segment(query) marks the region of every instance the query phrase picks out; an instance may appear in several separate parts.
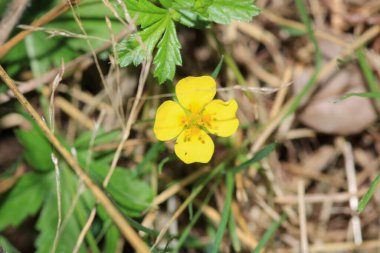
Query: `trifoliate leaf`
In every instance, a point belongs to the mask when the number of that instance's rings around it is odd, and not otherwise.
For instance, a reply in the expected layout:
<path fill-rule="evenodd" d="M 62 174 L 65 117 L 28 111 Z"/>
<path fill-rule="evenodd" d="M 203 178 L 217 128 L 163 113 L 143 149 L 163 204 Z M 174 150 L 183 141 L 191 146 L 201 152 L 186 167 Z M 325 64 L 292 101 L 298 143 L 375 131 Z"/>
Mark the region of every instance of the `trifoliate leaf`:
<path fill-rule="evenodd" d="M 209 6 L 208 11 L 209 16 L 210 20 L 220 24 L 229 24 L 231 21 L 231 19 L 242 21 L 250 21 L 252 17 L 257 15 L 260 13 L 260 9 L 256 6 L 254 4 L 252 0 L 243 0 L 239 1 L 233 0 L 213 0 L 213 3 Z"/>
<path fill-rule="evenodd" d="M 178 40 L 174 21 L 168 17 L 168 19 L 165 32 L 161 40 L 158 45 L 158 50 L 156 55 L 154 59 L 154 63 L 156 67 L 155 71 L 154 76 L 158 78 L 160 84 L 168 80 L 172 80 L 175 74 L 176 66 L 182 64 L 182 58 L 181 60 L 180 50 L 181 46 Z"/>
<path fill-rule="evenodd" d="M 22 176 L 22 177 L 12 189 L 11 191 L 1 198 L 0 205 L 0 230 L 2 230 L 8 226 L 16 226 L 20 224 L 28 215 L 32 215 L 36 213 L 40 208 L 51 188 L 52 177 L 50 176 L 53 174 L 46 174 L 31 172 Z"/>

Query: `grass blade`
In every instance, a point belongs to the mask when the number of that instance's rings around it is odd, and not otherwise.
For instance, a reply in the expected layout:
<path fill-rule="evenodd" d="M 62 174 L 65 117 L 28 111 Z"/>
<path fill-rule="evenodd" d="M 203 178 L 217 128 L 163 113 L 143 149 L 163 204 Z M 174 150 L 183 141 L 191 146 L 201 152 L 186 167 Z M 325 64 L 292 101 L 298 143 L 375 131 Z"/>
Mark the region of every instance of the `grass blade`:
<path fill-rule="evenodd" d="M 347 98 L 355 96 L 360 97 L 371 98 L 380 99 L 380 92 L 363 92 L 361 93 L 348 93 L 344 95 L 341 97 L 340 98 L 341 101 L 347 99 Z"/>
<path fill-rule="evenodd" d="M 226 183 L 227 187 L 225 201 L 223 209 L 223 211 L 220 223 L 218 227 L 214 243 L 212 248 L 211 253 L 217 253 L 221 244 L 223 237 L 227 224 L 231 210 L 231 205 L 234 186 L 234 174 L 231 172 L 227 172 L 226 177 Z"/>
<path fill-rule="evenodd" d="M 358 208 L 358 212 L 361 213 L 365 208 L 369 201 L 372 197 L 375 191 L 377 186 L 380 182 L 380 174 L 378 174 L 374 181 L 371 184 L 367 192 L 362 198 L 359 203 Z"/>
<path fill-rule="evenodd" d="M 222 55 L 220 60 L 217 66 L 214 70 L 211 75 L 215 80 L 218 75 L 221 69 L 224 59 L 224 55 Z"/>
<path fill-rule="evenodd" d="M 311 90 L 314 86 L 317 80 L 317 78 L 321 68 L 322 59 L 322 55 L 312 27 L 311 21 L 309 16 L 308 16 L 306 8 L 303 0 L 296 0 L 295 2 L 303 23 L 305 24 L 308 36 L 312 43 L 315 50 L 315 69 L 306 85 L 304 87 L 297 95 L 294 99 L 287 112 L 285 117 L 286 117 L 293 113 L 297 109 L 300 104 L 302 100 Z"/>
<path fill-rule="evenodd" d="M 202 213 L 202 207 L 208 203 L 213 195 L 215 191 L 217 185 L 219 184 L 219 180 L 217 180 L 206 196 L 201 205 L 190 221 L 190 222 L 186 227 L 181 233 L 181 235 L 175 247 L 172 252 L 174 253 L 179 251 L 185 242 L 189 235 L 191 230 L 196 223 L 199 219 Z"/>
<path fill-rule="evenodd" d="M 271 153 L 276 147 L 277 145 L 277 143 L 271 143 L 264 148 L 257 152 L 254 156 L 254 157 L 244 162 L 238 166 L 232 169 L 231 172 L 235 174 L 247 168 L 253 163 L 259 162 L 261 160 Z"/>
<path fill-rule="evenodd" d="M 263 249 L 266 244 L 273 236 L 279 227 L 284 221 L 287 217 L 287 216 L 284 212 L 280 217 L 280 219 L 274 222 L 267 230 L 258 244 L 258 246 L 251 252 L 254 253 L 258 253 Z"/>
<path fill-rule="evenodd" d="M 241 250 L 241 246 L 240 242 L 238 238 L 236 227 L 236 224 L 235 219 L 233 213 L 230 214 L 229 225 L 229 230 L 230 236 L 232 243 L 233 248 L 235 252 L 240 252 Z"/>
<path fill-rule="evenodd" d="M 370 89 L 371 93 L 379 94 L 380 92 L 380 90 L 377 83 L 376 78 L 371 69 L 365 56 L 364 52 L 362 48 L 361 48 L 356 51 L 356 55 L 358 59 L 360 67 L 365 78 L 367 82 Z M 380 104 L 380 97 L 378 96 L 376 96 L 374 97 L 377 103 Z"/>

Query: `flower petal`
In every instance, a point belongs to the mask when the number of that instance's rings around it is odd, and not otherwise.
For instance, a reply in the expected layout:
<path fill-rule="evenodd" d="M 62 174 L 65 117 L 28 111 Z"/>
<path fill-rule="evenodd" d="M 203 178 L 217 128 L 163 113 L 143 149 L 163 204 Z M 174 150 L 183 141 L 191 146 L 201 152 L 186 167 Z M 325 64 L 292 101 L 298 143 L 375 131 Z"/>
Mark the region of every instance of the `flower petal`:
<path fill-rule="evenodd" d="M 185 117 L 185 112 L 180 105 L 173 101 L 169 100 L 160 105 L 157 111 L 153 130 L 155 135 L 158 140 L 165 141 L 172 139 L 179 135 L 183 129 L 184 125 L 183 120 Z"/>
<path fill-rule="evenodd" d="M 238 106 L 235 100 L 231 100 L 227 102 L 218 99 L 212 101 L 208 104 L 206 106 L 202 114 L 202 118 L 203 124 L 210 133 L 223 137 L 227 137 L 233 134 L 237 129 L 239 125 L 239 121 L 236 117 L 236 113 Z"/>
<path fill-rule="evenodd" d="M 211 101 L 214 97 L 216 93 L 216 83 L 214 79 L 210 76 L 201 76 L 199 77 L 187 77 L 182 79 L 177 83 L 176 88 L 176 95 L 181 105 L 193 112 L 197 112 L 201 110 L 205 104 Z"/>
<path fill-rule="evenodd" d="M 209 162 L 213 154 L 214 150 L 214 144 L 212 140 L 208 134 L 202 130 L 198 129 L 188 129 L 182 132 L 177 139 L 174 149 L 177 156 L 184 162 L 188 164 L 196 162 L 205 163 Z"/>

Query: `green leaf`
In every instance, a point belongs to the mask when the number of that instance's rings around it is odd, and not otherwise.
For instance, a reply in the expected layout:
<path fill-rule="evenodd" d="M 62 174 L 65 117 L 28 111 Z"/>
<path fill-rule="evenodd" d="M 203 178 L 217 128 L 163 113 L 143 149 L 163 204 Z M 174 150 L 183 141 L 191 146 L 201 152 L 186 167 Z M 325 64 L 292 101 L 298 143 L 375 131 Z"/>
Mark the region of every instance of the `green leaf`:
<path fill-rule="evenodd" d="M 116 226 L 114 225 L 112 225 L 108 230 L 105 235 L 105 239 L 103 252 L 117 252 L 117 251 L 119 244 L 120 237 L 120 233 Z"/>
<path fill-rule="evenodd" d="M 1 252 L 12 253 L 20 253 L 20 251 L 15 248 L 5 237 L 1 236 L 0 237 L 0 250 Z"/>
<path fill-rule="evenodd" d="M 108 132 L 106 132 L 102 129 L 100 129 L 96 135 L 94 142 L 94 145 L 97 145 L 109 143 L 116 142 L 119 140 L 121 132 L 120 130 L 115 130 Z M 93 138 L 93 131 L 88 131 L 81 133 L 81 134 L 75 141 L 74 146 L 79 149 L 85 149 L 89 148 L 90 143 L 92 138 Z"/>
<path fill-rule="evenodd" d="M 168 18 L 165 32 L 161 40 L 158 45 L 158 50 L 156 55 L 154 59 L 154 63 L 156 66 L 154 76 L 158 78 L 160 84 L 168 80 L 173 80 L 175 73 L 177 65 L 181 65 L 182 61 L 180 51 L 181 46 L 178 40 L 174 22 L 169 16 Z"/>
<path fill-rule="evenodd" d="M 74 248 L 82 228 L 79 224 L 77 220 L 74 212 L 69 213 L 69 210 L 73 202 L 72 195 L 69 190 L 69 176 L 71 180 L 75 179 L 75 175 L 70 170 L 65 170 L 61 175 L 61 197 L 62 225 L 65 225 L 60 235 L 55 252 L 72 252 Z M 58 216 L 57 193 L 54 185 L 50 191 L 46 191 L 50 194 L 46 197 L 46 201 L 38 219 L 36 227 L 39 232 L 35 245 L 37 249 L 36 253 L 41 253 L 50 252 L 52 248 L 57 229 Z M 79 250 L 80 253 L 88 252 L 83 244 L 82 245 Z M 50 175 L 54 175 L 53 171 Z"/>
<path fill-rule="evenodd" d="M 260 14 L 260 9 L 254 4 L 252 0 L 243 0 L 239 1 L 231 0 L 213 0 L 213 3 L 209 6 L 208 11 L 209 16 L 210 20 L 220 24 L 229 24 L 231 21 L 233 19 L 241 21 L 250 21 L 252 17 Z"/>
<path fill-rule="evenodd" d="M 8 226 L 16 226 L 20 224 L 27 216 L 35 214 L 40 208 L 51 188 L 51 183 L 52 179 L 51 174 L 42 174 L 31 172 L 22 176 L 17 183 L 10 192 L 2 196 L 0 202 L 0 230 L 2 230 Z"/>
<path fill-rule="evenodd" d="M 141 25 L 142 28 L 145 28 L 161 20 L 168 12 L 167 10 L 159 7 L 147 0 L 125 0 L 128 10 L 129 13 L 132 18 L 136 18 L 137 24 Z"/>
<path fill-rule="evenodd" d="M 116 168 L 114 172 L 106 189 L 114 200 L 128 216 L 132 217 L 136 217 L 140 216 L 142 212 L 148 208 L 151 204 L 153 199 L 153 192 L 150 186 L 144 181 L 138 178 L 133 171 L 120 168 Z M 97 175 L 94 176 L 103 181 L 109 169 L 107 168 L 110 166 L 92 166 L 93 164 L 89 167 L 91 167 Z"/>
<path fill-rule="evenodd" d="M 150 186 L 144 180 L 140 179 L 135 171 L 129 170 L 123 168 L 117 167 L 114 172 L 106 189 L 112 198 L 129 217 L 136 217 L 140 216 L 142 212 L 148 208 L 151 204 L 154 196 L 153 191 Z M 101 184 L 105 178 L 109 170 L 110 165 L 106 163 L 98 161 L 91 161 L 89 166 L 90 170 L 90 176 L 99 184 Z M 80 152 L 78 155 L 78 161 L 83 168 L 86 163 L 86 153 Z"/>
<path fill-rule="evenodd" d="M 142 30 L 136 34 L 132 35 L 126 40 L 121 42 L 118 47 L 118 53 L 119 63 L 121 67 L 125 67 L 131 64 L 138 65 L 151 56 L 155 47 L 157 46 L 157 52 L 154 58 L 155 69 L 154 76 L 157 77 L 160 84 L 168 80 L 173 80 L 177 65 L 181 65 L 182 61 L 180 53 L 181 46 L 178 40 L 174 21 L 172 20 L 181 16 L 174 8 L 166 9 L 160 8 L 146 0 L 125 0 L 131 16 L 137 16 L 137 23 L 141 26 Z M 167 7 L 172 5 L 167 1 L 162 1 L 163 5 Z"/>
<path fill-rule="evenodd" d="M 16 130 L 15 133 L 19 141 L 24 148 L 24 152 L 23 156 L 27 163 L 31 166 L 38 171 L 46 171 L 53 170 L 54 166 L 51 157 L 52 152 L 53 152 L 52 148 L 50 144 L 41 131 L 35 124 L 32 129 L 28 131 L 22 130 Z"/>
<path fill-rule="evenodd" d="M 119 63 L 121 67 L 125 67 L 133 63 L 136 66 L 142 63 L 142 61 L 148 59 L 157 43 L 161 38 L 166 28 L 167 19 L 162 15 L 162 19 L 141 31 L 137 34 L 131 35 L 128 39 L 121 42 L 118 47 L 118 52 Z M 140 38 L 143 45 L 137 40 Z"/>

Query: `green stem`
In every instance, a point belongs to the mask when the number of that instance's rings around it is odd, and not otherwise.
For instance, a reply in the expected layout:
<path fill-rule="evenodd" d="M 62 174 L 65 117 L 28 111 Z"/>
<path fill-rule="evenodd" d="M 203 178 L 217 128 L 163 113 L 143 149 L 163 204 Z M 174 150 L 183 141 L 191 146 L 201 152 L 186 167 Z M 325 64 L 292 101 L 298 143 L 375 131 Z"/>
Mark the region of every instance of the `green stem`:
<path fill-rule="evenodd" d="M 361 48 L 356 51 L 356 55 L 358 59 L 360 67 L 367 82 L 370 89 L 371 93 L 375 93 L 379 94 L 380 90 L 376 80 L 376 78 L 371 69 L 365 56 L 364 52 L 365 51 Z M 376 101 L 379 106 L 380 104 L 380 97 L 376 96 L 375 101 Z"/>
<path fill-rule="evenodd" d="M 213 253 L 217 253 L 218 251 L 223 238 L 224 233 L 226 229 L 230 214 L 231 210 L 231 206 L 233 194 L 234 186 L 234 176 L 233 172 L 229 171 L 226 175 L 226 187 L 227 187 L 224 206 L 223 209 L 221 220 L 218 227 L 214 243 L 211 252 Z"/>
<path fill-rule="evenodd" d="M 297 94 L 284 117 L 285 118 L 294 112 L 299 106 L 303 98 L 311 91 L 315 84 L 319 73 L 321 68 L 322 58 L 321 52 L 312 27 L 310 18 L 307 13 L 305 5 L 303 0 L 296 0 L 295 2 L 302 21 L 306 25 L 307 34 L 312 43 L 315 50 L 315 59 L 314 57 L 315 65 L 315 69 L 311 77 L 300 93 Z"/>

